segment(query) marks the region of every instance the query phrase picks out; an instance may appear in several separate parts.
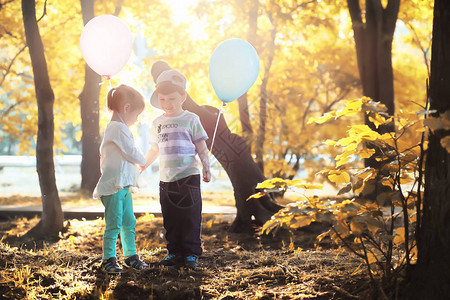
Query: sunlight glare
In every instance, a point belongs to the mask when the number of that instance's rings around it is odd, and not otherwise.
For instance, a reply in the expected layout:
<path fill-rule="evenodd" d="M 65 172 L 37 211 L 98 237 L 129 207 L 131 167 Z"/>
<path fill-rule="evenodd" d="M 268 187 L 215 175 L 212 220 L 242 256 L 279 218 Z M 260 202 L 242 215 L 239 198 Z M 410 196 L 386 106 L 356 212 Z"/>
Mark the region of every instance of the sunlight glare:
<path fill-rule="evenodd" d="M 191 9 L 199 0 L 165 0 L 171 6 L 173 13 L 174 19 L 179 23 L 185 23 L 190 24 L 190 31 L 194 39 L 198 39 L 205 38 L 206 34 L 204 30 L 204 24 L 192 13 Z"/>

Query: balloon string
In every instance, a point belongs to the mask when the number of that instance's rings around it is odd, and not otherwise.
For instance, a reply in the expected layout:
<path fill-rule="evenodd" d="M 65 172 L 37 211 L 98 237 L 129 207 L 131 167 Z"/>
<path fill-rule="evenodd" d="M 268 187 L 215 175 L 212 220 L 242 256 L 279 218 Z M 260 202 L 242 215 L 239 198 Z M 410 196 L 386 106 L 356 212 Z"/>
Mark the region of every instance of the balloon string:
<path fill-rule="evenodd" d="M 111 76 L 107 75 L 105 75 L 101 76 L 105 78 L 105 81 L 100 82 L 99 85 L 102 85 L 106 83 L 107 82 L 109 83 L 109 87 L 111 90 L 112 86 L 111 81 Z"/>
<path fill-rule="evenodd" d="M 213 146 L 214 144 L 217 131 L 220 118 L 221 114 L 223 114 L 224 110 L 225 106 L 226 108 L 226 103 L 223 103 L 223 104 L 220 109 L 218 115 L 217 119 L 213 136 L 210 148 L 210 155 L 212 152 Z"/>

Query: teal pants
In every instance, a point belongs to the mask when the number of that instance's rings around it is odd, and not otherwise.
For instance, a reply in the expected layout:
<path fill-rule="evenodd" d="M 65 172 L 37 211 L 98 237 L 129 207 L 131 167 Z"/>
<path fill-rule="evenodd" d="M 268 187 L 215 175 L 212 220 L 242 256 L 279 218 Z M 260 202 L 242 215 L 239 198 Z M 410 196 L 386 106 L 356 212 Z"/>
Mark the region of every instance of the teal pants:
<path fill-rule="evenodd" d="M 108 259 L 112 257 L 116 257 L 116 244 L 119 233 L 119 231 L 123 250 L 123 255 L 126 257 L 136 254 L 135 239 L 135 231 L 136 221 L 133 210 L 131 193 L 128 186 L 112 195 L 100 197 L 105 209 L 105 224 L 106 224 L 103 237 L 103 259 Z"/>

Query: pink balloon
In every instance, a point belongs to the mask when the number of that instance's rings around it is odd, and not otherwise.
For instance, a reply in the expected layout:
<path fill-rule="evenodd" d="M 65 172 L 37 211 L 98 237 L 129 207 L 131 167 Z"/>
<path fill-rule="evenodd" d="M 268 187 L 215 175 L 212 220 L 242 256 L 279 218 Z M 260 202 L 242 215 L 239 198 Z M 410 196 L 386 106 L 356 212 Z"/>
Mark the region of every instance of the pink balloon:
<path fill-rule="evenodd" d="M 85 26 L 81 34 L 80 41 L 80 46 L 83 57 L 88 65 L 97 73 L 108 78 L 118 73 L 126 64 L 131 54 L 132 48 L 132 36 L 129 28 L 126 23 L 119 18 L 111 15 L 100 15 L 90 20 Z"/>

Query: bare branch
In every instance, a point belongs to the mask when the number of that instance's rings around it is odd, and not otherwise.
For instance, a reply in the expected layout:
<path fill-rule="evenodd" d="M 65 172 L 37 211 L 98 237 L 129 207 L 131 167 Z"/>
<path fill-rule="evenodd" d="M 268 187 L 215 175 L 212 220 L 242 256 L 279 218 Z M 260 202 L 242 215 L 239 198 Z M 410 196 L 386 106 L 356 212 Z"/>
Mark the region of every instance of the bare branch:
<path fill-rule="evenodd" d="M 4 74 L 2 74 L 3 76 L 0 82 L 0 87 L 2 86 L 5 80 L 7 75 L 9 74 L 11 69 L 14 62 L 17 58 L 27 47 L 27 45 L 24 45 L 19 51 L 13 58 L 10 62 Z"/>
<path fill-rule="evenodd" d="M 43 18 L 47 13 L 47 9 L 46 11 L 47 5 L 47 0 L 45 0 L 44 5 L 43 13 L 42 16 L 36 21 L 39 22 L 42 18 L 43 20 Z"/>
<path fill-rule="evenodd" d="M 122 8 L 123 2 L 123 0 L 119 0 L 121 1 L 118 1 L 117 6 L 116 5 L 115 10 L 113 14 L 114 16 L 118 16 L 120 13 Z"/>

